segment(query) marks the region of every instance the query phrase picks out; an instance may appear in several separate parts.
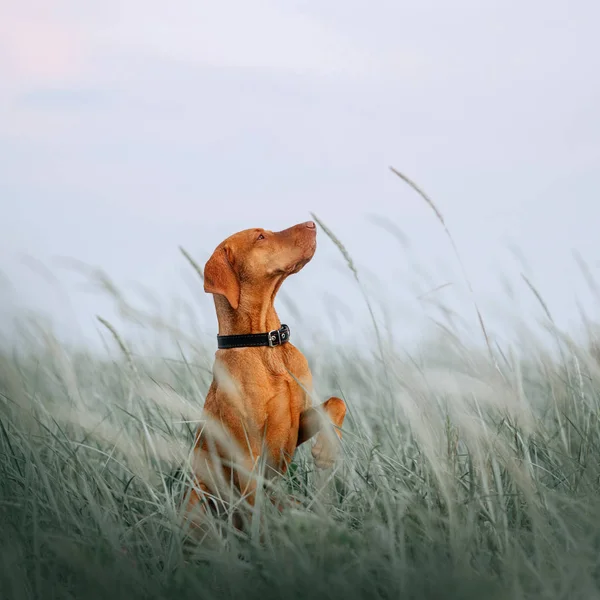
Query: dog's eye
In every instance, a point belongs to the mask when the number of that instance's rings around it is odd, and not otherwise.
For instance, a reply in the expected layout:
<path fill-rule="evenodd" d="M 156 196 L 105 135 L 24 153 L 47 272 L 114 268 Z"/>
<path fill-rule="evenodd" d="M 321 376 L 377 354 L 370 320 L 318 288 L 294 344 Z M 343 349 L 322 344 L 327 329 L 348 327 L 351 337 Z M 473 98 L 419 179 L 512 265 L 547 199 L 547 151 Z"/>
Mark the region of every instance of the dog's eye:
<path fill-rule="evenodd" d="M 266 237 L 262 234 L 261 234 L 257 237 L 257 241 L 260 240 L 266 239 L 264 238 Z"/>

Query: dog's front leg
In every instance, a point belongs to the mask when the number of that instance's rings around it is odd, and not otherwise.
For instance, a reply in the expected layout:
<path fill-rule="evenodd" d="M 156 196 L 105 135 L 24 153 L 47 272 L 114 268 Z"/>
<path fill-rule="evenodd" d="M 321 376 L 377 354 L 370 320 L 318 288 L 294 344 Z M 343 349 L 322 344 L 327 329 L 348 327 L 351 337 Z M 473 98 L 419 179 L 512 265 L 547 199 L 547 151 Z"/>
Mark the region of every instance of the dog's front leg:
<path fill-rule="evenodd" d="M 339 443 L 342 436 L 341 429 L 346 413 L 346 406 L 343 400 L 336 397 L 332 397 L 318 407 L 312 407 L 305 410 L 300 414 L 300 421 L 297 445 L 298 446 L 317 434 L 316 442 L 312 449 L 312 454 L 316 467 L 320 469 L 330 468 L 334 463 L 339 451 Z"/>

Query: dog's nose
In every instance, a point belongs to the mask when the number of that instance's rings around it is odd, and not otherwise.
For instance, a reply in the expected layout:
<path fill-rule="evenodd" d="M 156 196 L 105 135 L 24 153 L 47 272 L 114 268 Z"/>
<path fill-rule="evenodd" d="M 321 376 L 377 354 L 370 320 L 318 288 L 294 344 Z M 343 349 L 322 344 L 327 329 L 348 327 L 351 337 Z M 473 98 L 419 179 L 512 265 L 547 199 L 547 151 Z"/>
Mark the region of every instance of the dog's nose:
<path fill-rule="evenodd" d="M 305 226 L 310 229 L 314 229 L 316 228 L 316 224 L 312 221 L 308 221 L 304 223 Z"/>

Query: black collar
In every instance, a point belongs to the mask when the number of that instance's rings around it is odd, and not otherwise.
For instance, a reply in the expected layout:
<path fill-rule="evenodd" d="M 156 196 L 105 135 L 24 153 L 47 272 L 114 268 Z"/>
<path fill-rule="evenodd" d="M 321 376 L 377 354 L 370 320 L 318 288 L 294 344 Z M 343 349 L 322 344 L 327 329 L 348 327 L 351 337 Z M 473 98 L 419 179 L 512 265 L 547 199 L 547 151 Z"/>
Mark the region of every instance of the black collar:
<path fill-rule="evenodd" d="M 272 347 L 281 345 L 288 342 L 290 337 L 290 330 L 287 325 L 282 324 L 280 329 L 270 331 L 266 333 L 231 335 L 217 335 L 218 349 L 226 349 L 246 347 L 252 347 L 267 346 Z"/>

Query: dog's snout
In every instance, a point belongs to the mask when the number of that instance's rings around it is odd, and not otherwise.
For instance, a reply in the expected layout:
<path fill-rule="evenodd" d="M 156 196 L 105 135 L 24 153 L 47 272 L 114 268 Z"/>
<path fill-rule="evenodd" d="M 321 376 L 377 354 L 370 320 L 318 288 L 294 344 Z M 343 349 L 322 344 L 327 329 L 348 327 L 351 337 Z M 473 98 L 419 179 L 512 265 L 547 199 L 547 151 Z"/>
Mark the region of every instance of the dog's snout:
<path fill-rule="evenodd" d="M 307 234 L 311 240 L 315 235 L 316 237 L 317 229 L 316 225 L 314 221 L 306 221 L 308 222 L 299 223 L 277 233 L 278 236 L 281 236 L 281 239 L 285 238 L 290 237 L 290 239 L 303 239 Z"/>

